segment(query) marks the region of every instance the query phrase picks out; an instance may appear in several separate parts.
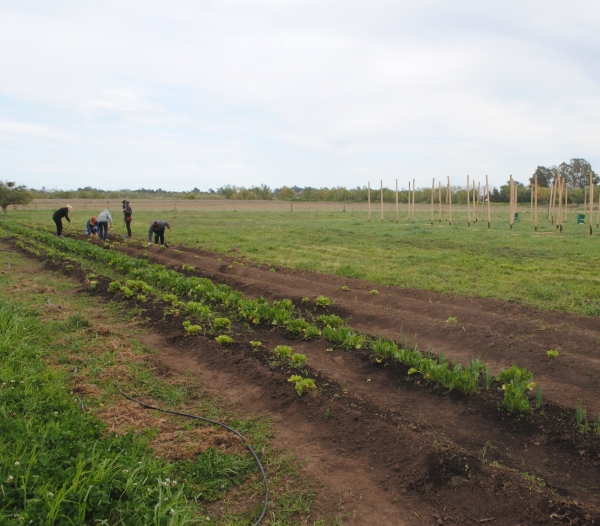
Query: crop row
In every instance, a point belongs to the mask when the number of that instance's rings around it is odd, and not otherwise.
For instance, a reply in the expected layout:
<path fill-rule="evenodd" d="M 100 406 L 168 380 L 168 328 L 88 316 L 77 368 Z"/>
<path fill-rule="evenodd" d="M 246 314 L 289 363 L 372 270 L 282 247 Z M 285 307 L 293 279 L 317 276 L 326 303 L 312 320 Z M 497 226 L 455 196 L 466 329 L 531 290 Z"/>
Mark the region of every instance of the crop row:
<path fill-rule="evenodd" d="M 531 410 L 531 392 L 535 387 L 531 372 L 514 365 L 494 378 L 481 360 L 470 360 L 467 368 L 457 362 L 449 363 L 443 355 L 437 356 L 428 351 L 424 353 L 415 348 L 411 350 L 406 343 L 400 347 L 394 341 L 384 338 L 376 338 L 356 333 L 340 316 L 324 314 L 320 316 L 305 315 L 288 299 L 269 302 L 263 298 L 248 298 L 228 285 L 214 283 L 210 280 L 167 269 L 163 266 L 90 243 L 66 238 L 59 238 L 45 232 L 18 225 L 9 225 L 10 229 L 21 237 L 19 244 L 35 245 L 32 249 L 51 257 L 72 254 L 107 265 L 129 278 L 123 283 L 114 282 L 113 291 L 119 290 L 128 298 L 136 291 L 138 300 L 145 300 L 146 293 L 153 291 L 168 305 L 166 314 L 184 312 L 190 317 L 211 322 L 213 329 L 216 319 L 213 315 L 213 307 L 231 317 L 254 325 L 267 324 L 285 330 L 290 337 L 307 339 L 323 337 L 334 347 L 347 350 L 370 349 L 376 363 L 397 361 L 407 366 L 409 375 L 420 375 L 425 382 L 450 391 L 456 390 L 465 395 L 475 393 L 482 388 L 489 389 L 494 382 L 502 386 L 504 407 L 510 412 L 519 413 Z M 188 335 L 198 332 L 203 328 L 186 320 L 185 328 Z M 541 405 L 541 390 L 537 388 L 535 397 L 536 407 Z M 320 305 L 326 304 L 321 296 Z"/>

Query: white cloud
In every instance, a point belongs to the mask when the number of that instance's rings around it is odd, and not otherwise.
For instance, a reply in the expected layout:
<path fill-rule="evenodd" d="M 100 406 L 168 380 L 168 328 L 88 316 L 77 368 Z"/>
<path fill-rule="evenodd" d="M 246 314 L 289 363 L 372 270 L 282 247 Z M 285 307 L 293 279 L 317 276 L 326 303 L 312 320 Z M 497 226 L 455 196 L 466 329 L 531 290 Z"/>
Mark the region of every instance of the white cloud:
<path fill-rule="evenodd" d="M 540 164 L 554 164 L 575 157 L 586 157 L 595 167 L 600 161 L 596 147 L 600 113 L 597 63 L 600 5 L 591 2 L 549 3 L 540 1 L 491 3 L 468 1 L 279 2 L 263 1 L 176 1 L 166 4 L 109 1 L 101 3 L 57 2 L 50 8 L 37 3 L 3 2 L 0 13 L 0 139 L 11 147 L 0 145 L 0 178 L 14 174 L 30 185 L 81 186 L 82 176 L 105 187 L 161 186 L 165 188 L 217 187 L 222 184 L 363 185 L 368 180 L 416 177 L 418 184 L 429 185 L 432 177 L 490 176 L 493 184 L 502 184 L 511 173 L 522 181 Z"/>

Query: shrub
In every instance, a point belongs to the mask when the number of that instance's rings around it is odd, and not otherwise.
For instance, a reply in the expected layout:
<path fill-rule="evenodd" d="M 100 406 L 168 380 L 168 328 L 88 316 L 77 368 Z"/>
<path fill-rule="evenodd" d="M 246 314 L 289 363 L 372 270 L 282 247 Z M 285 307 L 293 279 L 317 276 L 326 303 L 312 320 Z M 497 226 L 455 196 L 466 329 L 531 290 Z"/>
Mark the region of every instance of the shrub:
<path fill-rule="evenodd" d="M 215 338 L 215 339 L 219 345 L 224 345 L 228 344 L 233 343 L 234 340 L 229 336 L 225 335 L 220 335 Z"/>

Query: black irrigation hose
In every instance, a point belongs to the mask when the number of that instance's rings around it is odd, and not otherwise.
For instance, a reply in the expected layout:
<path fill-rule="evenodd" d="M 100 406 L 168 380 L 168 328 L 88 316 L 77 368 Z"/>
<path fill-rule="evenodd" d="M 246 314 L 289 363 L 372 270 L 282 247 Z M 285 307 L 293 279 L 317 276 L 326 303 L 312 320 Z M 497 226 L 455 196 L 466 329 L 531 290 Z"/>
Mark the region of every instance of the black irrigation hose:
<path fill-rule="evenodd" d="M 253 457 L 263 477 L 265 488 L 265 500 L 262 512 L 259 518 L 253 525 L 256 526 L 262 521 L 266 514 L 269 501 L 269 490 L 267 477 L 263 466 L 255 451 L 250 445 L 245 437 L 238 431 L 223 423 L 203 417 L 169 410 L 149 405 L 134 398 L 128 395 L 115 383 L 113 383 L 114 387 L 118 389 L 121 395 L 131 401 L 136 403 L 145 408 L 180 416 L 199 420 L 223 427 L 237 436 L 241 439 Z"/>

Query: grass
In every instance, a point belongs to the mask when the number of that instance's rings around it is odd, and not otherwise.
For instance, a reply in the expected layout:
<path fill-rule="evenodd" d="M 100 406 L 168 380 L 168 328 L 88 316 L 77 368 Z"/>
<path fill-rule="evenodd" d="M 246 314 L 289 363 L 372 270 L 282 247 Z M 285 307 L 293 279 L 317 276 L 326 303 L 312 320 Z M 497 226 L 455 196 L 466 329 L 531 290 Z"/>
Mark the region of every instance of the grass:
<path fill-rule="evenodd" d="M 456 294 L 515 301 L 542 308 L 596 316 L 600 315 L 600 279 L 595 271 L 600 263 L 599 232 L 590 237 L 587 225 L 575 225 L 575 210 L 570 211 L 569 220 L 561 234 L 544 219 L 544 211 L 540 208 L 538 233 L 534 232 L 525 207 L 521 210 L 521 219 L 509 230 L 507 206 L 493 207 L 491 230 L 487 230 L 487 222 L 482 220 L 466 227 L 466 213 L 453 210 L 453 224 L 437 223 L 430 225 L 428 211 L 417 212 L 415 224 L 408 224 L 403 213 L 399 225 L 388 216 L 386 222 L 366 221 L 365 213 L 319 212 L 235 212 L 231 211 L 181 212 L 173 221 L 174 211 L 165 211 L 161 216 L 175 224 L 169 235 L 171 243 L 186 244 L 220 252 L 236 249 L 236 255 L 270 265 L 281 265 L 363 279 L 378 283 Z M 20 219 L 51 223 L 47 212 L 11 211 L 0 220 Z M 138 239 L 144 239 L 150 221 L 157 213 L 140 211 L 133 226 Z"/>
<path fill-rule="evenodd" d="M 300 478 L 293 459 L 278 453 L 269 445 L 270 428 L 264 418 L 239 419 L 224 409 L 221 403 L 196 386 L 193 378 L 171 375 L 168 381 L 155 375 L 148 359 L 154 351 L 138 343 L 136 326 L 125 322 L 122 309 L 115 305 L 105 305 L 75 292 L 78 285 L 47 271 L 17 254 L 10 254 L 11 269 L 0 275 L 0 413 L 0 489 L 3 503 L 0 515 L 1 524 L 81 524 L 174 525 L 190 523 L 231 525 L 247 523 L 258 514 L 263 489 L 253 461 L 244 451 L 220 451 L 209 449 L 183 460 L 171 461 L 164 454 L 185 443 L 185 436 L 204 425 L 138 410 L 133 430 L 119 425 L 117 420 L 137 407 L 121 399 L 111 384 L 116 381 L 138 396 L 162 406 L 223 420 L 241 431 L 261 453 L 274 497 L 266 524 L 304 524 L 311 512 L 313 494 L 310 481 Z M 161 426 L 180 429 L 178 442 L 160 446 Z M 223 512 L 220 521 L 207 520 L 209 503 Z M 235 485 L 237 499 L 226 494 Z M 110 415 L 111 429 L 106 426 L 106 415 Z M 233 514 L 227 511 L 231 506 L 238 510 Z M 310 524 L 325 524 L 311 519 Z"/>

